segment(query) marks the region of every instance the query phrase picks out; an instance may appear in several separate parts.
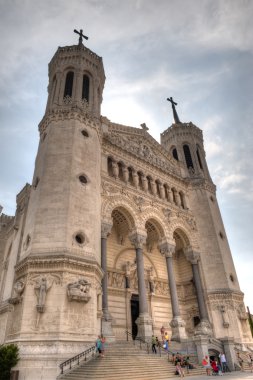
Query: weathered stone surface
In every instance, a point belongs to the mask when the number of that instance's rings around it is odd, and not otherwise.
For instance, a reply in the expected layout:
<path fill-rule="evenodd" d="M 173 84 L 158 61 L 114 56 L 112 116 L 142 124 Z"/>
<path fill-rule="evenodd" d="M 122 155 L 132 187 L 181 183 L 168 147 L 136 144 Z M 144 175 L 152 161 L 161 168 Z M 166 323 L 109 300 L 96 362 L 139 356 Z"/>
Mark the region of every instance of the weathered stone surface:
<path fill-rule="evenodd" d="M 209 173 L 204 150 L 202 131 L 192 123 L 176 123 L 161 134 L 161 145 L 150 136 L 146 126 L 139 129 L 113 123 L 99 114 L 105 78 L 102 59 L 81 44 L 77 46 L 59 48 L 49 65 L 49 94 L 45 115 L 39 125 L 40 140 L 32 185 L 27 184 L 17 196 L 17 210 L 14 218 L 0 212 L 0 343 L 15 342 L 19 345 L 21 358 L 18 367 L 22 379 L 34 380 L 39 370 L 41 380 L 56 379 L 59 363 L 90 346 L 101 332 L 110 340 L 125 338 L 126 330 L 135 335 L 149 339 L 153 333 L 160 337 L 160 329 L 163 325 L 171 338 L 182 342 L 189 337 L 196 342 L 199 357 L 207 352 L 212 341 L 218 342 L 217 346 L 226 348 L 231 364 L 233 363 L 233 344 L 252 344 L 243 300 L 215 194 L 216 190 Z M 66 85 L 67 73 L 74 72 L 72 93 Z M 106 265 L 101 264 L 101 238 L 106 240 L 103 261 Z M 185 152 L 185 144 L 191 156 L 191 166 Z M 82 88 L 88 77 L 89 89 Z M 198 265 L 197 277 L 193 270 L 193 265 Z M 102 289 L 102 276 L 107 287 Z M 169 277 L 166 262 L 169 258 Z M 139 316 L 138 306 L 143 309 Z M 178 159 L 174 159 L 176 150 Z"/>

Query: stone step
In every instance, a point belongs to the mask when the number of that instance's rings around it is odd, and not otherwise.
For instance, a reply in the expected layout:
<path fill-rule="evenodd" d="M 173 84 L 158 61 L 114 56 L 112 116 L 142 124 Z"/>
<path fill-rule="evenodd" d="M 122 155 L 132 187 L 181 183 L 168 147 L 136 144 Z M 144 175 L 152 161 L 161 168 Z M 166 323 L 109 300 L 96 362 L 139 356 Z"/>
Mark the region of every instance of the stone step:
<path fill-rule="evenodd" d="M 101 357 L 97 356 L 91 360 L 85 363 L 81 363 L 79 367 L 74 368 L 66 374 L 59 376 L 59 379 L 70 380 L 80 380 L 78 379 L 95 380 L 101 379 L 106 380 L 129 380 L 131 377 L 131 380 L 166 380 L 175 377 L 175 367 L 173 363 L 169 362 L 166 353 L 161 356 L 150 353 L 149 355 L 145 350 L 140 349 L 137 345 L 133 345 L 133 342 L 117 342 L 113 344 L 107 344 L 105 348 L 105 357 Z M 200 368 L 190 370 L 190 375 L 200 375 L 206 373 L 201 366 Z M 186 369 L 185 371 L 185 376 L 187 376 Z"/>

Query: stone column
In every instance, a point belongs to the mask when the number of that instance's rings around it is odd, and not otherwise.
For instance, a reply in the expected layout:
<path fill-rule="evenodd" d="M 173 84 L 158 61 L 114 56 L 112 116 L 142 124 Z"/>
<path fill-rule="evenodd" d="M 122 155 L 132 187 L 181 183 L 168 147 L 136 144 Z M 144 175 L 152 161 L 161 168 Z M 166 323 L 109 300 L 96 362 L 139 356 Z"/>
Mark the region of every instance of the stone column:
<path fill-rule="evenodd" d="M 83 83 L 82 78 L 82 73 L 79 69 L 74 76 L 74 81 L 73 86 L 74 94 L 72 95 L 74 100 L 75 105 L 76 104 L 81 102 L 82 98 L 82 87 Z"/>
<path fill-rule="evenodd" d="M 107 272 L 107 238 L 111 231 L 112 223 L 108 222 L 102 222 L 101 225 L 101 266 L 104 273 L 104 276 L 102 280 L 102 293 L 103 291 L 102 300 L 102 310 L 103 314 L 102 319 L 102 334 L 107 337 L 107 341 L 111 341 L 115 340 L 112 329 L 112 318 L 109 312 L 108 305 L 108 286 L 107 281 L 108 283 Z"/>
<path fill-rule="evenodd" d="M 177 190 L 175 189 L 174 189 L 175 203 L 177 206 L 180 206 L 180 198 Z"/>
<path fill-rule="evenodd" d="M 230 337 L 220 338 L 221 342 L 222 341 L 224 349 L 224 353 L 226 357 L 227 363 L 228 366 L 230 371 L 234 371 L 235 367 L 235 362 L 236 364 L 237 360 L 234 348 L 235 342 L 234 343 L 234 338 Z"/>
<path fill-rule="evenodd" d="M 147 192 L 148 188 L 148 184 L 146 176 L 143 174 L 142 173 L 141 178 L 142 186 L 144 191 Z"/>
<path fill-rule="evenodd" d="M 119 168 L 117 162 L 113 161 L 112 162 L 112 173 L 114 178 L 117 179 L 119 175 Z"/>
<path fill-rule="evenodd" d="M 171 204 L 173 202 L 173 198 L 171 188 L 169 187 L 167 187 L 167 190 L 168 200 Z"/>
<path fill-rule="evenodd" d="M 187 196 L 183 193 L 182 192 L 182 197 L 183 201 L 184 209 L 187 210 L 189 209 L 188 205 Z"/>
<path fill-rule="evenodd" d="M 200 322 L 195 331 L 195 335 L 210 335 L 211 333 L 211 327 L 208 316 L 208 313 L 204 297 L 203 289 L 200 276 L 199 263 L 200 258 L 200 254 L 192 249 L 193 248 L 189 247 L 184 250 L 186 258 L 190 261 L 192 265 L 193 277 L 197 295 L 197 299 L 199 311 Z"/>
<path fill-rule="evenodd" d="M 155 181 L 152 179 L 150 179 L 150 183 L 152 194 L 155 195 L 157 194 L 157 190 Z"/>
<path fill-rule="evenodd" d="M 146 288 L 145 284 L 144 269 L 144 264 L 142 248 L 146 240 L 146 233 L 138 233 L 136 230 L 129 235 L 129 238 L 136 251 L 136 259 L 138 282 L 139 304 L 139 316 L 136 322 L 138 328 L 138 332 L 137 337 L 141 338 L 146 340 L 146 341 L 150 339 L 152 335 L 152 321 L 148 313 L 148 306 Z"/>
<path fill-rule="evenodd" d="M 172 330 L 172 335 L 171 340 L 176 341 L 181 341 L 187 338 L 185 330 L 185 323 L 181 317 L 180 314 L 178 299 L 176 284 L 173 269 L 173 264 L 172 257 L 175 250 L 175 245 L 168 242 L 162 242 L 159 247 L 161 253 L 165 255 L 168 275 L 168 279 L 171 299 L 172 313 L 173 317 L 170 323 Z"/>
<path fill-rule="evenodd" d="M 138 188 L 138 175 L 136 171 L 136 170 L 133 169 L 132 172 L 133 183 L 134 187 Z"/>
<path fill-rule="evenodd" d="M 196 347 L 198 359 L 198 362 L 201 366 L 202 361 L 204 357 L 209 355 L 208 350 L 208 346 L 209 340 L 207 336 L 199 335 L 194 337 L 194 340 Z"/>
<path fill-rule="evenodd" d="M 124 182 L 127 183 L 128 183 L 129 179 L 129 172 L 127 167 L 125 166 L 122 167 L 123 178 Z"/>

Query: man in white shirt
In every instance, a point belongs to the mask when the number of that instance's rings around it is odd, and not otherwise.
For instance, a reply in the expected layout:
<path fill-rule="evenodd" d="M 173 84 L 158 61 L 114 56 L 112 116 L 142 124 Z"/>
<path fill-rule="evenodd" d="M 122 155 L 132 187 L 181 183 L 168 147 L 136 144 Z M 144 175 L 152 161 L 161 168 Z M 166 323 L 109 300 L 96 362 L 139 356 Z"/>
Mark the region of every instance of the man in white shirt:
<path fill-rule="evenodd" d="M 227 364 L 226 358 L 224 353 L 222 351 L 219 355 L 220 362 L 222 370 L 222 372 L 228 372 L 229 370 Z"/>

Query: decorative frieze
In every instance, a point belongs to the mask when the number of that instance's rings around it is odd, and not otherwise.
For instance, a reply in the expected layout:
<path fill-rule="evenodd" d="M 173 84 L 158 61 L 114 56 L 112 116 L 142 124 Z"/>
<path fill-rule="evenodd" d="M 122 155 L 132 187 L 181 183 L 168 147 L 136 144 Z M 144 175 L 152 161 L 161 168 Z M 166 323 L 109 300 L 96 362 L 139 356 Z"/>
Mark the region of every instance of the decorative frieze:
<path fill-rule="evenodd" d="M 105 139 L 113 145 L 115 145 L 120 148 L 147 162 L 150 164 L 155 166 L 167 173 L 177 175 L 175 176 L 180 176 L 180 172 L 178 168 L 170 163 L 168 159 L 164 159 L 166 158 L 160 152 L 156 151 L 150 146 L 148 142 L 144 142 L 142 137 L 140 137 L 117 133 L 113 131 L 105 136 Z"/>

